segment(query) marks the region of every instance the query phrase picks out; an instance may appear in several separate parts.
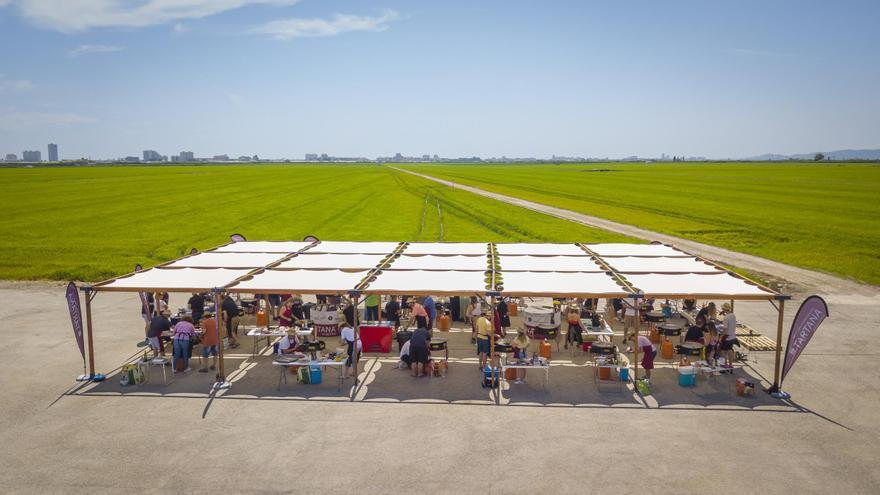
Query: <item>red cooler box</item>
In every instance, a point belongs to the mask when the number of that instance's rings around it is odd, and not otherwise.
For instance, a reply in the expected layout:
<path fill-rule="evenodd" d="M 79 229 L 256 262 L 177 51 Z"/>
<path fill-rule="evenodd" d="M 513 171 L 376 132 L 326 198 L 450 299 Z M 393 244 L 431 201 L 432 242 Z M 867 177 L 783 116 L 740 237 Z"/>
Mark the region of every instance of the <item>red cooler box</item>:
<path fill-rule="evenodd" d="M 393 330 L 393 326 L 375 325 L 362 325 L 360 328 L 360 336 L 363 346 L 363 351 L 373 353 L 377 352 L 382 353 L 389 353 L 391 350 Z"/>

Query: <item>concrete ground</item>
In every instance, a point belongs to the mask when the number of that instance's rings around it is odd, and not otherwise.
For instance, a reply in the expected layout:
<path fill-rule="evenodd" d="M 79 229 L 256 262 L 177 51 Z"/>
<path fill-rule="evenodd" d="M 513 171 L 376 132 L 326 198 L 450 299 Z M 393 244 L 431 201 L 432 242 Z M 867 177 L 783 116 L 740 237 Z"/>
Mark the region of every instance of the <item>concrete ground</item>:
<path fill-rule="evenodd" d="M 278 373 L 267 355 L 251 360 L 249 340 L 227 357 L 232 389 L 209 396 L 211 377 L 192 371 L 164 386 L 158 368 L 151 371 L 151 384 L 122 388 L 112 371 L 134 355 L 143 334 L 136 294 L 99 293 L 93 305 L 97 370 L 110 374 L 108 382 L 79 386 L 72 380 L 82 370 L 60 284 L 0 283 L 0 315 L 8 345 L 0 347 L 0 489 L 3 493 L 234 492 L 415 492 L 566 493 L 600 491 L 784 493 L 878 493 L 880 442 L 877 329 L 880 300 L 877 295 L 828 295 L 831 315 L 783 384 L 793 400 L 776 400 L 759 391 L 749 399 L 733 394 L 730 376 L 700 381 L 693 390 L 679 387 L 673 370 L 662 364 L 655 372 L 653 395 L 643 397 L 609 383 L 598 390 L 584 356 L 556 350 L 547 388 L 533 371 L 525 383 L 503 389 L 502 405 L 495 405 L 491 392 L 481 387 L 466 333 L 450 333 L 452 363 L 447 377 L 414 379 L 394 367 L 397 354 L 370 356 L 365 360 L 364 383 L 350 402 L 350 379 L 338 393 L 330 371 L 321 385 L 305 386 L 291 382 L 277 390 Z M 736 304 L 738 319 L 775 338 L 776 311 L 767 302 Z M 737 374 L 757 381 L 773 375 L 773 354 L 757 352 Z M 802 294 L 786 306 L 786 333 Z M 183 305 L 181 296 L 171 306 Z"/>

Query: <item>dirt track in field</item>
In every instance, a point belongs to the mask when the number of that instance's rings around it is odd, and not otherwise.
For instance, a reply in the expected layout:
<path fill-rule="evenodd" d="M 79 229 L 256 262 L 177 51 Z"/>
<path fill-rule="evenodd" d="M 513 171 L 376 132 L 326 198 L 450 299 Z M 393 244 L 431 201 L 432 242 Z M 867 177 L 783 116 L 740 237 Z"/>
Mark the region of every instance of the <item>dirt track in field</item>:
<path fill-rule="evenodd" d="M 760 257 L 742 253 L 609 220 L 518 198 L 395 167 L 390 167 L 396 170 L 509 204 L 589 226 L 646 240 L 671 244 L 683 250 L 723 264 L 745 269 L 763 276 L 770 281 L 783 283 L 782 291 L 788 293 L 814 293 L 822 295 L 856 295 L 872 297 L 880 297 L 880 287 L 862 283 L 826 273 L 818 272 L 797 267 Z"/>

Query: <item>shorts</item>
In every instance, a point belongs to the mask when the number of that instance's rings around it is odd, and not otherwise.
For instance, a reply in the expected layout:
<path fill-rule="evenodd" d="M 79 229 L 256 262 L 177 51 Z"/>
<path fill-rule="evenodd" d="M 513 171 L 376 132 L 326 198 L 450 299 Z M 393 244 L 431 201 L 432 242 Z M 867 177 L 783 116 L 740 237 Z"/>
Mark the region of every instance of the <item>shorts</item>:
<path fill-rule="evenodd" d="M 650 346 L 646 346 L 642 348 L 644 353 L 642 361 L 642 367 L 647 370 L 654 369 L 654 358 L 656 357 L 657 351 Z"/>
<path fill-rule="evenodd" d="M 735 339 L 724 340 L 720 343 L 719 348 L 720 350 L 725 351 L 733 350 L 733 347 L 736 342 L 737 344 L 737 339 L 733 338 Z"/>
<path fill-rule="evenodd" d="M 208 346 L 204 346 L 203 348 L 202 355 L 205 359 L 206 358 L 210 355 L 217 356 L 218 354 L 218 345 L 210 345 Z"/>
<path fill-rule="evenodd" d="M 411 346 L 410 351 L 410 357 L 412 363 L 416 363 L 427 364 L 429 359 L 428 347 L 421 347 Z"/>
<path fill-rule="evenodd" d="M 477 338 L 477 354 L 490 354 L 490 343 L 489 339 L 483 339 Z"/>
<path fill-rule="evenodd" d="M 155 351 L 160 351 L 162 350 L 162 346 L 160 346 L 159 338 L 157 337 L 148 337 L 149 344 L 151 348 Z"/>

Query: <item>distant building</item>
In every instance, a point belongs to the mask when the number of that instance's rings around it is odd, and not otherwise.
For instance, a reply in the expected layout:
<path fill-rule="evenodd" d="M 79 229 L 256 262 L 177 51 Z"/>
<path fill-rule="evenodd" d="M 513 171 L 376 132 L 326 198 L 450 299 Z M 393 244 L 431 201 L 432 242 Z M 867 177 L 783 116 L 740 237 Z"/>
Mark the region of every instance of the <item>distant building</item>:
<path fill-rule="evenodd" d="M 319 157 L 319 155 L 315 153 L 309 153 L 305 154 L 305 160 L 308 161 L 317 161 Z"/>
<path fill-rule="evenodd" d="M 252 161 L 252 157 L 245 155 L 243 155 L 239 157 L 238 160 L 244 162 Z"/>
<path fill-rule="evenodd" d="M 128 156 L 124 158 L 124 161 L 128 163 L 135 163 L 140 162 L 140 158 L 136 156 Z"/>
<path fill-rule="evenodd" d="M 22 161 L 27 162 L 38 162 L 42 161 L 41 158 L 41 151 L 36 151 L 31 150 L 29 151 L 23 151 L 22 156 Z"/>
<path fill-rule="evenodd" d="M 227 161 L 229 160 L 229 156 L 225 154 L 220 154 L 222 155 L 214 155 L 212 159 L 214 161 Z"/>
<path fill-rule="evenodd" d="M 157 151 L 153 150 L 144 150 L 142 154 L 143 158 L 143 161 L 148 162 L 163 161 L 163 156 L 158 153 Z"/>
<path fill-rule="evenodd" d="M 322 153 L 320 156 L 320 161 L 330 161 L 330 157 L 325 153 Z"/>
<path fill-rule="evenodd" d="M 179 162 L 180 160 L 180 159 L 179 155 L 172 155 L 171 158 L 170 162 Z"/>
<path fill-rule="evenodd" d="M 194 154 L 193 152 L 189 151 L 181 151 L 180 153 L 177 161 L 182 162 L 191 162 L 195 161 Z"/>
<path fill-rule="evenodd" d="M 10 154 L 6 154 L 5 159 L 7 161 L 18 161 L 17 155 L 13 153 L 8 153 Z"/>
<path fill-rule="evenodd" d="M 426 154 L 422 155 L 422 160 L 425 161 L 430 161 L 431 157 L 429 156 L 431 155 Z"/>
<path fill-rule="evenodd" d="M 48 143 L 48 162 L 58 162 L 59 160 L 58 148 L 57 144 L 53 143 Z"/>

